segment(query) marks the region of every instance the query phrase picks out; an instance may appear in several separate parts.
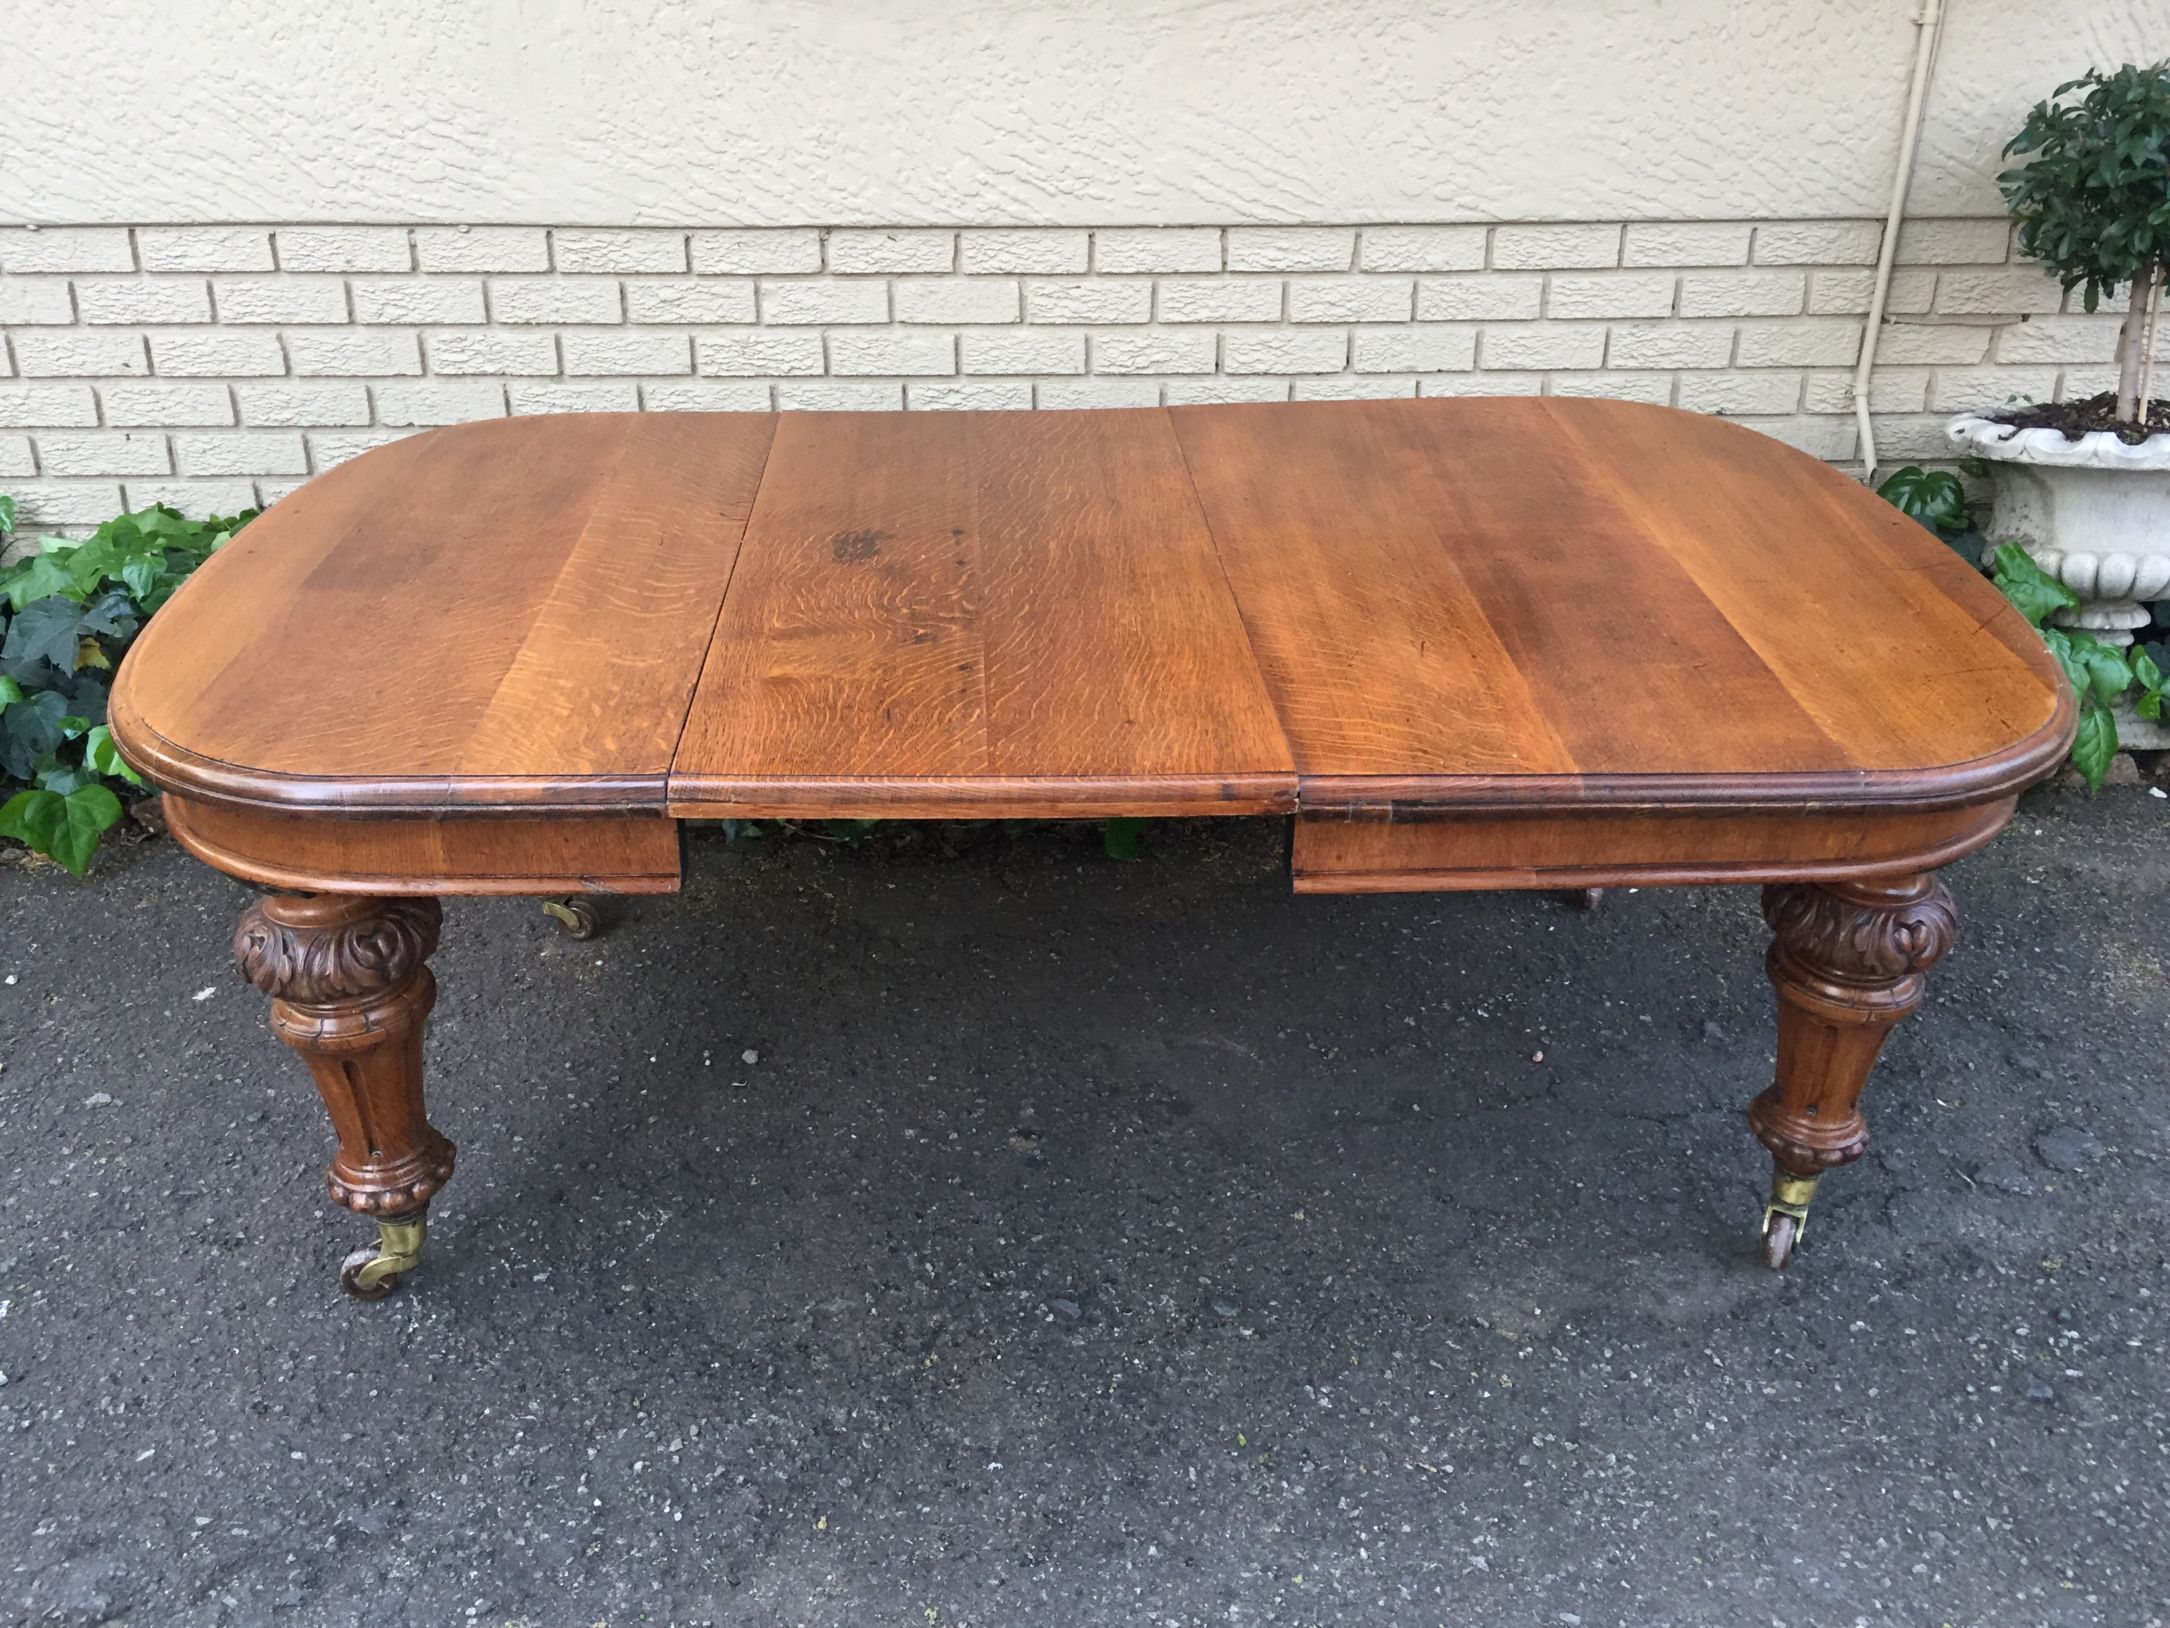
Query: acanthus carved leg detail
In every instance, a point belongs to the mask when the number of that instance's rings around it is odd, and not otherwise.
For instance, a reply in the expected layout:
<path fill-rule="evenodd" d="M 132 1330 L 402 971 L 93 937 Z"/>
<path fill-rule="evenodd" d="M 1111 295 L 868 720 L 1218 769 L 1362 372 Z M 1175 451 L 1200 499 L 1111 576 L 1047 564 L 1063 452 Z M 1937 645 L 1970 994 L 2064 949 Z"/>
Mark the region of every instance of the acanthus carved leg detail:
<path fill-rule="evenodd" d="M 1948 953 L 1957 923 L 1949 893 L 1931 875 L 1769 886 L 1763 892 L 1763 913 L 1775 936 L 1765 964 L 1779 1000 L 1776 1080 L 1749 1107 L 1750 1127 L 1774 1158 L 1773 1192 L 1764 1223 L 1766 1261 L 1783 1268 L 1799 1238 L 1818 1179 L 1823 1173 L 1860 1157 L 1867 1148 L 1867 1125 L 1856 1104 L 1890 1027 L 1921 1004 L 1925 971 Z"/>
<path fill-rule="evenodd" d="M 303 1056 L 333 1121 L 339 1145 L 326 1177 L 333 1200 L 379 1223 L 379 1245 L 349 1257 L 341 1274 L 345 1287 L 364 1299 L 387 1294 L 419 1260 L 428 1203 L 453 1173 L 454 1147 L 425 1119 L 421 1039 L 435 996 L 434 977 L 424 962 L 437 943 L 442 907 L 431 898 L 390 899 L 274 894 L 260 899 L 244 913 L 234 935 L 235 958 L 248 982 L 272 997 L 272 1027 L 279 1037 Z"/>

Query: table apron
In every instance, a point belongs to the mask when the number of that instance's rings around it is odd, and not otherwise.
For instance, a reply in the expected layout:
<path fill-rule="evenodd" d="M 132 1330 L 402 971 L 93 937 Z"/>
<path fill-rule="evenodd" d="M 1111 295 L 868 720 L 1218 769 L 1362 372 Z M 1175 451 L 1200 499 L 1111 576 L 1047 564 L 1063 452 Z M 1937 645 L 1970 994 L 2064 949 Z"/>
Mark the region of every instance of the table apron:
<path fill-rule="evenodd" d="M 1888 811 L 1660 811 L 1633 809 L 1445 814 L 1414 820 L 1361 819 L 1333 813 L 1299 815 L 1294 822 L 1290 864 L 1295 890 L 1302 893 L 1459 891 L 1827 879 L 1917 871 L 1939 866 L 1989 841 L 2011 817 L 2016 798 L 1951 809 Z M 681 825 L 663 813 L 361 816 L 269 811 L 169 795 L 163 800 L 172 834 L 190 852 L 228 875 L 284 890 L 382 896 L 676 893 L 681 877 Z"/>
<path fill-rule="evenodd" d="M 2011 819 L 2016 797 L 1956 808 L 1876 812 L 1872 810 L 1676 811 L 1605 809 L 1565 812 L 1482 812 L 1400 821 L 1354 819 L 1330 814 L 1298 816 L 1292 846 L 1292 874 L 1298 893 L 1463 891 L 1830 879 L 1918 871 L 1940 866 L 1988 842 Z"/>
<path fill-rule="evenodd" d="M 182 846 L 212 867 L 245 880 L 285 890 L 382 896 L 599 893 L 652 894 L 678 892 L 681 870 L 679 825 L 661 814 L 629 814 L 346 816 L 283 813 L 189 799 L 168 792 L 163 801 L 169 829 Z"/>

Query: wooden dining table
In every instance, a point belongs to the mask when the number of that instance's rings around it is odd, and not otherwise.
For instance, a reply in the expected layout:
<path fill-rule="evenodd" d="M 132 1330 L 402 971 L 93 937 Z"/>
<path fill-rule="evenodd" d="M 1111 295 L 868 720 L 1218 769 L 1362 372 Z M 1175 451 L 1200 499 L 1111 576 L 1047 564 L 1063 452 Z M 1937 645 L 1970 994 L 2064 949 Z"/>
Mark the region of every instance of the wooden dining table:
<path fill-rule="evenodd" d="M 1747 1111 L 1775 1166 L 1761 1249 L 1774 1267 L 1792 1257 L 1818 1177 L 1866 1149 L 1860 1092 L 1890 1025 L 1915 1009 L 1955 927 L 1937 868 L 1989 841 L 2070 746 L 2075 703 L 2037 634 L 1967 562 L 1839 471 L 1741 425 L 1649 405 L 1562 399 L 1409 399 L 1057 413 L 576 414 L 479 422 L 410 436 L 318 475 L 238 534 L 145 628 L 116 677 L 110 723 L 121 753 L 161 790 L 172 835 L 207 864 L 268 889 L 241 916 L 234 953 L 319 1086 L 337 1136 L 329 1192 L 379 1229 L 341 1268 L 350 1292 L 381 1296 L 419 1262 L 427 1208 L 453 1173 L 454 1147 L 424 1112 L 424 1044 L 442 896 L 671 893 L 689 821 L 774 818 L 921 820 L 1249 815 L 1292 822 L 1290 875 L 1300 894 L 1760 883 L 1777 1011 L 1775 1074 Z M 1624 1077 L 1606 1086 L 1626 1106 L 1664 1097 L 1670 1081 Z"/>

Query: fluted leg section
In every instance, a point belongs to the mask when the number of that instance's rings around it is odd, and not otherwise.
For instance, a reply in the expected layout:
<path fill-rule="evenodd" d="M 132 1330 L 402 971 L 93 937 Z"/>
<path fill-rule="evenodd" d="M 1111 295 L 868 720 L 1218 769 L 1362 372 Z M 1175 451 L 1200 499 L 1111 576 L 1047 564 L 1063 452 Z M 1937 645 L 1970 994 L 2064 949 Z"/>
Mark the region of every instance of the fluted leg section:
<path fill-rule="evenodd" d="M 272 997 L 272 1028 L 307 1064 L 334 1124 L 339 1146 L 326 1175 L 333 1200 L 380 1223 L 379 1245 L 349 1257 L 341 1277 L 350 1291 L 369 1299 L 389 1292 L 419 1257 L 427 1204 L 453 1173 L 454 1146 L 427 1122 L 423 1099 L 422 1038 L 436 988 L 425 958 L 436 948 L 442 909 L 434 898 L 391 899 L 273 894 L 259 900 L 243 914 L 234 939 L 235 958 L 248 982 Z"/>
<path fill-rule="evenodd" d="M 1775 936 L 1765 964 L 1778 996 L 1778 1049 L 1775 1082 L 1755 1099 L 1749 1110 L 1750 1127 L 1775 1160 L 1773 1191 L 1765 1222 L 1765 1257 L 1774 1268 L 1786 1265 L 1804 1226 L 1817 1181 L 1824 1172 L 1861 1157 L 1867 1146 L 1867 1124 L 1858 1107 L 1859 1096 L 1891 1026 L 1921 1004 L 1925 971 L 1948 953 L 1957 923 L 1949 893 L 1931 875 L 1769 887 L 1763 891 L 1763 913 Z"/>

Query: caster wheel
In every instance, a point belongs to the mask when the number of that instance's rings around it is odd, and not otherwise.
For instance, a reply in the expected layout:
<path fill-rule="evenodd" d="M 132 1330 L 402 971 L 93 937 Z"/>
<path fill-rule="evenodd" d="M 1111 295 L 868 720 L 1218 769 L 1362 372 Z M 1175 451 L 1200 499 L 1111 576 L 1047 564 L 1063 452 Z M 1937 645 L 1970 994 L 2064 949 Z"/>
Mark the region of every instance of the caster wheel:
<path fill-rule="evenodd" d="M 1771 1217 L 1763 1238 L 1763 1257 L 1766 1265 L 1775 1270 L 1783 1270 L 1792 1258 L 1800 1238 L 1801 1226 L 1799 1218 L 1781 1213 Z"/>
<path fill-rule="evenodd" d="M 339 1278 L 342 1289 L 353 1298 L 366 1301 L 382 1300 L 400 1285 L 401 1275 L 395 1271 L 370 1273 L 366 1270 L 380 1260 L 379 1251 L 373 1247 L 364 1247 L 349 1254 L 342 1262 Z"/>
<path fill-rule="evenodd" d="M 1585 912 L 1592 912 L 1601 908 L 1604 902 L 1607 890 L 1603 888 L 1584 888 L 1579 891 L 1576 901 L 1578 908 Z"/>
<path fill-rule="evenodd" d="M 541 908 L 553 918 L 564 935 L 575 940 L 585 940 L 593 938 L 599 930 L 600 922 L 594 903 L 584 896 L 577 895 L 545 902 Z"/>

